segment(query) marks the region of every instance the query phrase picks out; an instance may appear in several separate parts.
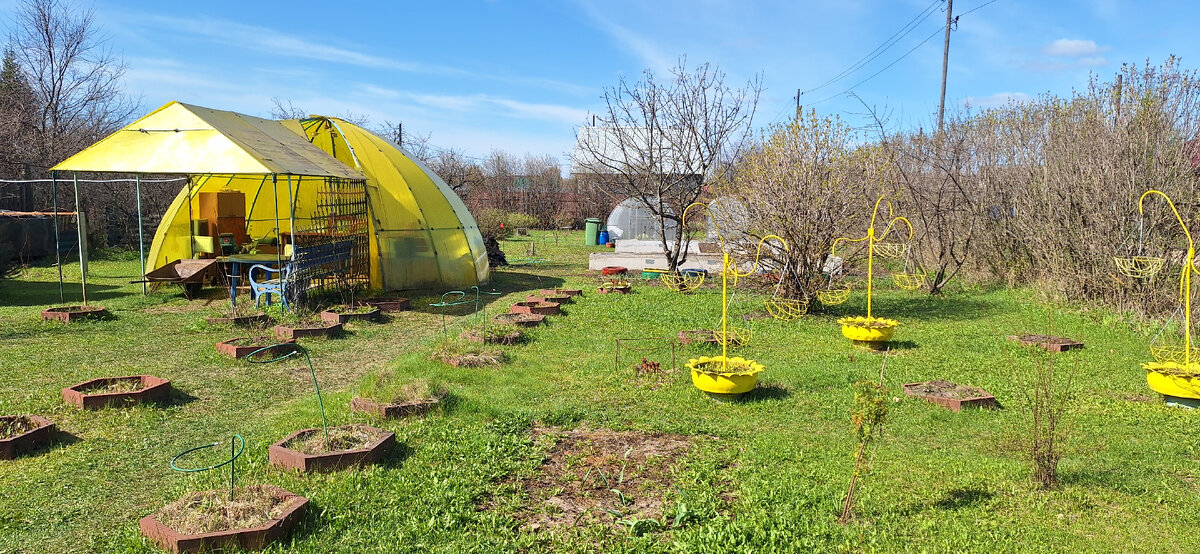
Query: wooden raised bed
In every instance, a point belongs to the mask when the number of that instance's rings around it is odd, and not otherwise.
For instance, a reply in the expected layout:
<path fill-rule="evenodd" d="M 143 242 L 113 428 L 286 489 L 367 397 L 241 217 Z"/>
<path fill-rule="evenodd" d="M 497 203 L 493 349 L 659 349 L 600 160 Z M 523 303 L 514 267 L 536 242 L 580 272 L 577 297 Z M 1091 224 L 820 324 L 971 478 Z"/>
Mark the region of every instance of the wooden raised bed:
<path fill-rule="evenodd" d="M 301 338 L 314 337 L 323 337 L 332 338 L 341 332 L 343 327 L 341 323 L 334 323 L 323 322 L 298 325 L 278 325 L 274 326 L 273 331 L 276 337 L 293 340 Z"/>
<path fill-rule="evenodd" d="M 575 296 L 582 296 L 583 291 L 580 289 L 572 289 L 555 288 L 551 289 L 541 289 L 538 294 L 556 296 L 562 295 L 574 297 Z"/>
<path fill-rule="evenodd" d="M 1034 334 L 1025 334 L 1020 336 L 1014 335 L 1008 336 L 1008 339 L 1020 342 L 1022 346 L 1036 346 L 1054 352 L 1061 352 L 1076 349 L 1084 348 L 1084 343 L 1068 338 L 1048 335 Z"/>
<path fill-rule="evenodd" d="M 235 548 L 250 550 L 259 550 L 286 536 L 305 513 L 309 499 L 270 485 L 259 485 L 269 489 L 282 502 L 287 502 L 286 506 L 279 516 L 255 527 L 206 533 L 183 534 L 158 520 L 155 513 L 139 519 L 139 527 L 141 534 L 165 549 L 176 553 L 221 550 Z"/>
<path fill-rule="evenodd" d="M 106 309 L 100 306 L 63 306 L 47 308 L 40 313 L 43 320 L 52 321 L 59 321 L 65 323 L 71 323 L 81 320 L 91 318 L 102 318 L 109 315 Z"/>
<path fill-rule="evenodd" d="M 256 351 L 272 345 L 280 345 L 263 353 L 273 357 L 281 356 L 291 351 L 290 345 L 294 343 L 296 339 L 277 339 L 266 337 L 238 337 L 216 343 L 216 348 L 219 353 L 240 359 Z"/>
<path fill-rule="evenodd" d="M 49 444 L 53 439 L 56 430 L 55 424 L 44 418 L 34 415 L 22 415 L 20 416 L 0 416 L 0 425 L 7 425 L 21 421 L 33 427 L 25 431 L 6 438 L 0 438 L 0 460 L 12 460 L 21 454 L 30 452 Z"/>
<path fill-rule="evenodd" d="M 960 385 L 944 380 L 936 380 L 926 382 L 903 384 L 906 395 L 921 398 L 950 409 L 956 412 L 960 411 L 965 407 L 991 408 L 999 407 L 995 397 L 981 388 L 967 385 Z"/>
<path fill-rule="evenodd" d="M 378 307 L 383 312 L 396 312 L 410 310 L 411 308 L 409 299 L 401 297 L 392 298 L 380 297 L 362 299 L 362 303 Z"/>
<path fill-rule="evenodd" d="M 513 304 L 510 309 L 510 313 L 526 313 L 542 315 L 554 315 L 559 313 L 560 309 L 560 305 L 554 302 L 536 301 L 527 301 L 525 302 L 518 302 Z"/>
<path fill-rule="evenodd" d="M 381 312 L 380 307 L 363 304 L 363 306 L 370 306 L 370 310 L 346 313 L 334 310 L 326 310 L 319 313 L 322 321 L 332 324 L 341 324 L 353 321 L 372 321 L 376 320 Z"/>
<path fill-rule="evenodd" d="M 441 397 L 415 400 L 399 403 L 385 403 L 361 397 L 354 397 L 351 402 L 350 407 L 352 411 L 368 414 L 387 419 L 421 415 L 435 409 L 441 401 Z"/>
<path fill-rule="evenodd" d="M 98 378 L 83 382 L 61 390 L 62 397 L 65 402 L 84 409 L 100 409 L 110 406 L 120 406 L 147 403 L 165 404 L 168 400 L 171 389 L 170 380 L 150 375 L 137 375 L 120 377 Z M 114 388 L 114 392 L 104 392 L 104 388 Z"/>
<path fill-rule="evenodd" d="M 332 471 L 355 466 L 364 466 L 376 463 L 391 453 L 395 444 L 395 433 L 359 423 L 356 427 L 360 427 L 378 436 L 372 442 L 361 448 L 316 454 L 306 454 L 290 448 L 284 445 L 300 437 L 324 432 L 319 428 L 305 429 L 297 431 L 280 441 L 270 446 L 268 452 L 270 465 L 287 469 L 294 469 L 301 472 L 320 471 Z"/>
<path fill-rule="evenodd" d="M 505 324 L 510 324 L 525 327 L 535 327 L 543 323 L 546 320 L 544 315 L 524 313 L 507 313 L 496 315 L 492 320 Z"/>

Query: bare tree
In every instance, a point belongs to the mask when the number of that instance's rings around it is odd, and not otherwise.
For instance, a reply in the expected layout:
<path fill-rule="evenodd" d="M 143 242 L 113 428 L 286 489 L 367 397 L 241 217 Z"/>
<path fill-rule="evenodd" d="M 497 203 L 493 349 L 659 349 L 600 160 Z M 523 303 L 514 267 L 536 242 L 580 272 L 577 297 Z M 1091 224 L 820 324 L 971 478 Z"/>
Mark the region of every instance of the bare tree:
<path fill-rule="evenodd" d="M 108 49 L 94 22 L 94 11 L 79 9 L 62 0 L 19 0 L 9 42 L 38 102 L 39 158 L 47 165 L 57 163 L 120 127 L 141 108 L 124 95 L 121 82 L 127 68 L 126 63 Z"/>
<path fill-rule="evenodd" d="M 732 152 L 743 146 L 750 134 L 752 120 L 761 88 L 761 77 L 748 80 L 744 88 L 735 89 L 725 85 L 725 74 L 708 62 L 690 70 L 682 58 L 663 83 L 651 70 L 644 71 L 641 80 L 634 82 L 621 78 L 617 85 L 604 91 L 605 111 L 600 125 L 579 129 L 573 156 L 574 172 L 599 175 L 605 189 L 616 195 L 635 198 L 658 219 L 661 245 L 671 271 L 686 261 L 689 240 L 682 224 L 683 209 L 700 198 L 707 180 L 725 173 L 733 158 Z"/>
<path fill-rule="evenodd" d="M 461 197 L 472 189 L 481 185 L 484 181 L 484 175 L 482 169 L 474 163 L 461 151 L 452 148 L 442 150 L 429 162 L 430 168 L 449 185 L 451 189 Z"/>

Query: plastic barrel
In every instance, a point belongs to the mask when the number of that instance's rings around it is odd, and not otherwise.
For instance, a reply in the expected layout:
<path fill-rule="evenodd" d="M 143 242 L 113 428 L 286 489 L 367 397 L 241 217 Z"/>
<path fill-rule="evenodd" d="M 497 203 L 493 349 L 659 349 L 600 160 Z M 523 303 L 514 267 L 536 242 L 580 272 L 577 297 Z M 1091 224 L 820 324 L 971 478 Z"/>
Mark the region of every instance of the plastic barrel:
<path fill-rule="evenodd" d="M 597 218 L 587 218 L 585 221 L 585 228 L 584 245 L 593 246 L 597 245 L 599 227 L 601 220 Z"/>
<path fill-rule="evenodd" d="M 599 232 L 597 244 L 600 245 L 606 245 L 609 241 L 609 235 L 607 230 L 602 230 Z"/>

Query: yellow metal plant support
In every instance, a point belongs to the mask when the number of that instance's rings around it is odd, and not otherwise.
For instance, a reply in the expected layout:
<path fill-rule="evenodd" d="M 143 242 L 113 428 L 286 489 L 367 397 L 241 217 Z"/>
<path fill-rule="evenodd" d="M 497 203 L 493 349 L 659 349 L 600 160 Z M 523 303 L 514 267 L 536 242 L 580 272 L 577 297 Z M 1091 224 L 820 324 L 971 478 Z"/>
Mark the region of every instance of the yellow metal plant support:
<path fill-rule="evenodd" d="M 913 227 L 907 219 L 901 216 L 893 216 L 893 208 L 889 200 L 887 204 L 890 220 L 882 233 L 876 235 L 875 226 L 878 215 L 880 203 L 885 199 L 882 195 L 875 203 L 867 233 L 864 237 L 854 239 L 843 237 L 835 240 L 831 250 L 831 255 L 836 256 L 836 249 L 839 241 L 856 242 L 867 241 L 868 251 L 867 302 L 867 318 L 872 319 L 872 289 L 874 252 L 878 244 L 885 241 L 896 222 L 903 222 L 908 228 L 908 240 L 905 244 L 911 243 L 913 235 Z"/>
<path fill-rule="evenodd" d="M 1162 356 L 1167 359 L 1142 364 L 1147 372 L 1148 385 L 1154 390 L 1165 395 L 1186 398 L 1200 398 L 1200 381 L 1200 363 L 1194 368 L 1190 359 L 1192 354 L 1191 339 L 1191 309 L 1190 305 L 1192 272 L 1200 273 L 1195 266 L 1195 247 L 1193 239 L 1187 226 L 1170 197 L 1158 190 L 1152 189 L 1144 193 L 1139 200 L 1139 213 L 1144 213 L 1144 201 L 1150 194 L 1158 194 L 1164 198 L 1181 227 L 1188 242 L 1188 247 L 1180 277 L 1179 294 L 1182 307 L 1184 323 L 1183 327 L 1184 341 L 1181 359 L 1177 356 Z M 1160 347 L 1160 349 L 1174 350 L 1177 355 L 1179 349 Z M 1159 356 L 1152 348 L 1152 355 Z"/>
<path fill-rule="evenodd" d="M 788 243 L 780 236 L 772 234 L 765 235 L 759 242 L 755 253 L 754 262 L 745 272 L 740 272 L 735 265 L 731 265 L 730 256 L 719 229 L 716 229 L 717 237 L 723 253 L 723 263 L 721 272 L 722 282 L 722 308 L 720 340 L 722 347 L 721 361 L 723 370 L 727 370 L 729 361 L 727 350 L 731 337 L 728 321 L 728 291 L 731 276 L 733 281 L 732 286 L 737 286 L 738 279 L 751 275 L 758 268 L 764 243 L 771 239 L 775 239 L 781 243 L 785 252 L 790 250 Z M 688 212 L 693 208 L 700 207 L 709 211 L 708 205 L 701 203 L 695 203 L 685 208 L 681 221 L 687 221 Z M 714 228 L 716 219 L 714 216 Z"/>

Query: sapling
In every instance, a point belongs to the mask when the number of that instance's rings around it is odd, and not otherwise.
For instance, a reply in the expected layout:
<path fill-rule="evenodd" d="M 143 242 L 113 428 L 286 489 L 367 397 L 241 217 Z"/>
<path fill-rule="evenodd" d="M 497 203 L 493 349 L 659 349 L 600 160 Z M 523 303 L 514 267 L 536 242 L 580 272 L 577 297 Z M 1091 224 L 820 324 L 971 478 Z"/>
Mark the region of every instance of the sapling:
<path fill-rule="evenodd" d="M 869 470 L 870 460 L 866 455 L 869 447 L 882 437 L 883 426 L 889 410 L 888 401 L 889 396 L 887 388 L 883 384 L 861 379 L 854 384 L 855 397 L 854 402 L 855 408 L 852 417 L 855 437 L 858 443 L 855 456 L 855 464 L 839 522 L 845 524 L 850 520 L 854 506 L 856 489 L 860 478 Z"/>

